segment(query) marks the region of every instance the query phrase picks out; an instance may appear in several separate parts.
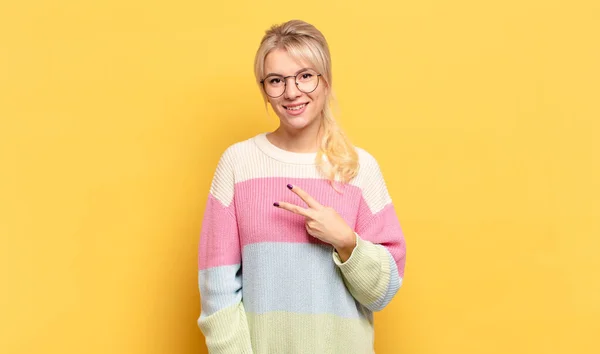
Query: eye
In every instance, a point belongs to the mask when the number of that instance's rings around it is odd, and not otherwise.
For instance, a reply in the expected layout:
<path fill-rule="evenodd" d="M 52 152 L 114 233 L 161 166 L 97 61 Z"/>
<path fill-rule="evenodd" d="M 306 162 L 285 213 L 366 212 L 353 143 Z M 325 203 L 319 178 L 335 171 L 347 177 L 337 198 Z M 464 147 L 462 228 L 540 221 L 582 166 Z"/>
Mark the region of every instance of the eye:
<path fill-rule="evenodd" d="M 306 73 L 302 73 L 301 75 L 301 79 L 305 80 L 310 79 L 313 75 L 314 74 L 308 72 Z"/>

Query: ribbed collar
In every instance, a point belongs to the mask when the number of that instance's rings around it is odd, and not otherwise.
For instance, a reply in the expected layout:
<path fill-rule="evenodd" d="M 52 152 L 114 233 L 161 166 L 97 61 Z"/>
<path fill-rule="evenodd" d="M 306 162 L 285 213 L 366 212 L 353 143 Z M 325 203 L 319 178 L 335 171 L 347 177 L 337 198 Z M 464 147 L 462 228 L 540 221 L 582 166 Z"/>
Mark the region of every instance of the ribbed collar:
<path fill-rule="evenodd" d="M 286 163 L 297 164 L 315 164 L 315 161 L 317 153 L 305 153 L 293 152 L 286 150 L 281 149 L 270 142 L 266 136 L 267 135 L 266 131 L 255 136 L 254 140 L 259 149 L 269 156 L 275 159 Z"/>

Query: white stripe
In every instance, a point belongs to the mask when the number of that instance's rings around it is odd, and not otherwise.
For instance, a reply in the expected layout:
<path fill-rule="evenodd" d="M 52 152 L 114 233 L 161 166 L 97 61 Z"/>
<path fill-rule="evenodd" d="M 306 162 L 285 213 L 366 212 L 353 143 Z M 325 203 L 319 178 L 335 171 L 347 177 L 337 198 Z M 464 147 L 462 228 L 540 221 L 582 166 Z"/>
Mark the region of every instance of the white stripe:
<path fill-rule="evenodd" d="M 320 175 L 314 164 L 307 164 L 305 158 L 299 159 L 300 163 L 296 164 L 277 161 L 273 155 L 267 155 L 263 149 L 259 148 L 260 144 L 265 144 L 264 132 L 249 139 L 234 144 L 228 147 L 221 157 L 216 170 L 211 187 L 211 194 L 227 207 L 233 199 L 234 191 L 234 184 L 257 178 L 282 177 L 307 178 L 321 179 L 325 177 Z M 364 149 L 356 147 L 359 158 L 360 167 L 357 176 L 350 181 L 350 185 L 356 186 L 362 189 L 364 198 L 372 213 L 376 213 L 392 202 L 379 166 L 375 158 Z"/>

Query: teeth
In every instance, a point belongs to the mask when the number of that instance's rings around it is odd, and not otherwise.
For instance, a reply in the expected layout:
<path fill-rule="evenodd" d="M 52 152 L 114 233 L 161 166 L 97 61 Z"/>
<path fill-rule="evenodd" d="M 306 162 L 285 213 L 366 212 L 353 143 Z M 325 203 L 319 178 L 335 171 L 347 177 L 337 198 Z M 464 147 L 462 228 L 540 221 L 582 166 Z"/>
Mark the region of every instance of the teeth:
<path fill-rule="evenodd" d="M 299 110 L 305 107 L 306 105 L 307 104 L 303 104 L 298 106 L 292 107 L 288 107 L 285 109 L 290 110 Z"/>

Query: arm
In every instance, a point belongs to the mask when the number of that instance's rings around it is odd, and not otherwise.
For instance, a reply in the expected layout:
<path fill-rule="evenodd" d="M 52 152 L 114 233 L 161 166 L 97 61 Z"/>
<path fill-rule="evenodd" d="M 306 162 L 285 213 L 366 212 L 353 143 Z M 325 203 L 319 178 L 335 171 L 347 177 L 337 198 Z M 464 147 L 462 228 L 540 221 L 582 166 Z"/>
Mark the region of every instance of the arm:
<path fill-rule="evenodd" d="M 356 243 L 348 259 L 344 254 L 344 261 L 337 252 L 333 253 L 334 262 L 341 270 L 346 286 L 356 300 L 372 311 L 380 311 L 390 302 L 401 286 L 404 274 L 405 257 L 406 249 L 403 233 L 385 184 L 380 168 L 374 159 L 369 154 L 362 168 L 363 187 L 361 202 L 360 202 L 355 233 Z"/>
<path fill-rule="evenodd" d="M 214 176 L 203 219 L 199 245 L 198 275 L 202 309 L 198 321 L 198 325 L 205 337 L 209 353 L 229 353 L 233 354 L 252 353 L 249 331 L 242 298 L 241 252 L 233 200 L 234 182 L 231 155 L 227 150 L 221 157 Z"/>

